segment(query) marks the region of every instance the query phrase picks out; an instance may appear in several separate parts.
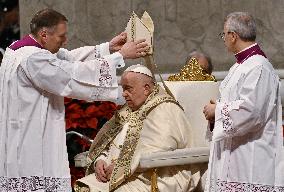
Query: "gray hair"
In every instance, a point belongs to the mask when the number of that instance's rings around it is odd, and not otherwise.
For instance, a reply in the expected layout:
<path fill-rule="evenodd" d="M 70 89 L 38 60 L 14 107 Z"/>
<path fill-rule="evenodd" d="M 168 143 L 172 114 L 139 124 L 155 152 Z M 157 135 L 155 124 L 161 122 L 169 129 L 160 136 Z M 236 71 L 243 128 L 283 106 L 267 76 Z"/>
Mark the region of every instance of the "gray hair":
<path fill-rule="evenodd" d="M 233 12 L 228 15 L 225 20 L 226 28 L 227 26 L 228 31 L 233 31 L 238 34 L 241 40 L 246 41 L 255 41 L 256 37 L 256 24 L 254 18 L 249 13 L 245 12 Z"/>

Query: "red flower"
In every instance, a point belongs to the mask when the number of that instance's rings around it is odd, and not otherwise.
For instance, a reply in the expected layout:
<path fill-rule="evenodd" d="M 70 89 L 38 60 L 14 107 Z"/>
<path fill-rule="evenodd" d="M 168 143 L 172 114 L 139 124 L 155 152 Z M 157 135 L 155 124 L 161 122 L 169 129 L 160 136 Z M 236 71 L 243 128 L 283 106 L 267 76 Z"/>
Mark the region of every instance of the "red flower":
<path fill-rule="evenodd" d="M 98 107 L 94 105 L 91 105 L 87 107 L 85 111 L 85 116 L 87 117 L 94 116 L 98 117 L 98 113 L 99 109 Z"/>
<path fill-rule="evenodd" d="M 105 118 L 109 119 L 113 116 L 114 112 L 117 108 L 116 104 L 115 104 L 111 102 L 102 102 L 102 103 L 99 107 L 99 109 L 103 117 L 107 117 Z"/>
<path fill-rule="evenodd" d="M 84 120 L 83 118 L 84 114 L 84 112 L 80 105 L 76 103 L 70 103 L 66 108 L 66 113 L 65 118 L 66 122 L 66 126 L 67 130 L 69 128 L 83 127 L 87 127 L 87 125 Z"/>
<path fill-rule="evenodd" d="M 72 102 L 72 99 L 70 98 L 64 98 L 64 104 L 66 105 Z"/>
<path fill-rule="evenodd" d="M 88 127 L 93 128 L 97 128 L 98 120 L 98 119 L 94 117 L 95 118 L 88 118 L 87 117 L 86 122 L 88 126 Z"/>
<path fill-rule="evenodd" d="M 79 104 L 75 103 L 71 103 L 71 104 L 67 106 L 66 111 L 69 112 L 76 112 L 81 109 L 81 106 Z"/>
<path fill-rule="evenodd" d="M 83 101 L 68 99 L 70 98 L 65 98 L 65 111 L 66 129 L 73 128 L 77 129 L 79 132 L 84 134 L 90 138 L 94 138 L 98 131 L 99 131 L 100 127 L 98 127 L 99 122 L 104 122 L 107 118 L 107 120 L 111 118 L 118 107 L 114 103 L 110 102 L 93 102 L 91 103 Z M 84 177 L 85 173 L 84 168 L 77 168 L 71 165 L 70 168 L 71 174 L 72 186 L 77 179 Z M 70 147 L 70 145 L 77 144 L 82 147 L 82 152 L 88 150 L 90 146 L 90 143 L 78 137 L 70 143 L 70 141 L 67 147 Z M 86 128 L 92 128 L 90 129 L 85 129 Z"/>
<path fill-rule="evenodd" d="M 85 176 L 85 172 L 84 168 L 79 168 L 72 166 L 70 166 L 71 180 L 71 184 L 73 188 L 74 185 L 76 180 L 77 180 Z"/>

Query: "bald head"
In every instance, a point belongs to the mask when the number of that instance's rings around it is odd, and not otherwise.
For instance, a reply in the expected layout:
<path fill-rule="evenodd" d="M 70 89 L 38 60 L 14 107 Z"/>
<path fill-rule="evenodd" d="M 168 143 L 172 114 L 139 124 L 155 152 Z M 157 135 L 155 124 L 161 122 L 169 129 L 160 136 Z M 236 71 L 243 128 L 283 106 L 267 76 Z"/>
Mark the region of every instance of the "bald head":
<path fill-rule="evenodd" d="M 210 57 L 200 52 L 194 51 L 190 53 L 188 58 L 186 62 L 187 63 L 189 62 L 191 58 L 195 58 L 197 59 L 200 66 L 207 74 L 211 74 L 213 70 L 213 67 Z"/>

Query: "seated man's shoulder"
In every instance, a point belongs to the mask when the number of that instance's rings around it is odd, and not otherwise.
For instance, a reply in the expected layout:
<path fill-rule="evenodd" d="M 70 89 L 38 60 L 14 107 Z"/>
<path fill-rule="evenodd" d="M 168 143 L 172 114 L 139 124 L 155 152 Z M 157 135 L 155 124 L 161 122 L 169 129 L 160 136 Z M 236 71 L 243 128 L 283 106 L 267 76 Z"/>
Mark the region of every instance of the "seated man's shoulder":
<path fill-rule="evenodd" d="M 164 102 L 160 104 L 153 110 L 157 111 L 161 111 L 166 114 L 171 114 L 176 112 L 183 113 L 183 111 L 182 107 L 177 104 L 178 103 L 170 102 Z"/>
<path fill-rule="evenodd" d="M 181 106 L 173 102 L 164 102 L 160 104 L 153 109 L 152 110 L 148 115 L 146 119 L 151 119 L 154 121 L 169 121 L 167 120 L 175 121 L 179 121 L 186 118 L 185 114 Z"/>

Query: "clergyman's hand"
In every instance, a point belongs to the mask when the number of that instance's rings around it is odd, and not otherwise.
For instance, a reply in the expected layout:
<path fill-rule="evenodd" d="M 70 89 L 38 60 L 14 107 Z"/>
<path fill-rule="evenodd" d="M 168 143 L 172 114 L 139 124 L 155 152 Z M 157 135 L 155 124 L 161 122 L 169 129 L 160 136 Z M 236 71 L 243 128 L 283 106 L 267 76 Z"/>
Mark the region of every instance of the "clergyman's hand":
<path fill-rule="evenodd" d="M 111 53 L 113 53 L 119 51 L 126 42 L 127 38 L 127 34 L 126 32 L 122 32 L 122 33 L 114 37 L 109 43 L 110 54 Z"/>
<path fill-rule="evenodd" d="M 114 168 L 114 163 L 113 163 L 109 165 L 106 169 L 107 180 L 109 181 L 113 170 Z"/>
<path fill-rule="evenodd" d="M 106 162 L 102 160 L 98 160 L 95 165 L 95 171 L 96 177 L 99 182 L 105 182 L 103 183 L 107 182 L 107 176 L 106 172 L 107 164 Z"/>
<path fill-rule="evenodd" d="M 214 100 L 210 100 L 210 103 L 205 106 L 204 107 L 203 113 L 204 113 L 206 120 L 207 120 L 211 123 L 214 123 L 215 119 L 215 114 L 216 102 Z"/>
<path fill-rule="evenodd" d="M 119 52 L 120 52 L 124 59 L 135 59 L 146 55 L 146 51 L 149 50 L 149 46 L 148 45 L 145 41 L 147 40 L 143 39 L 141 40 L 140 40 L 132 42 L 128 42 L 124 44 Z"/>

